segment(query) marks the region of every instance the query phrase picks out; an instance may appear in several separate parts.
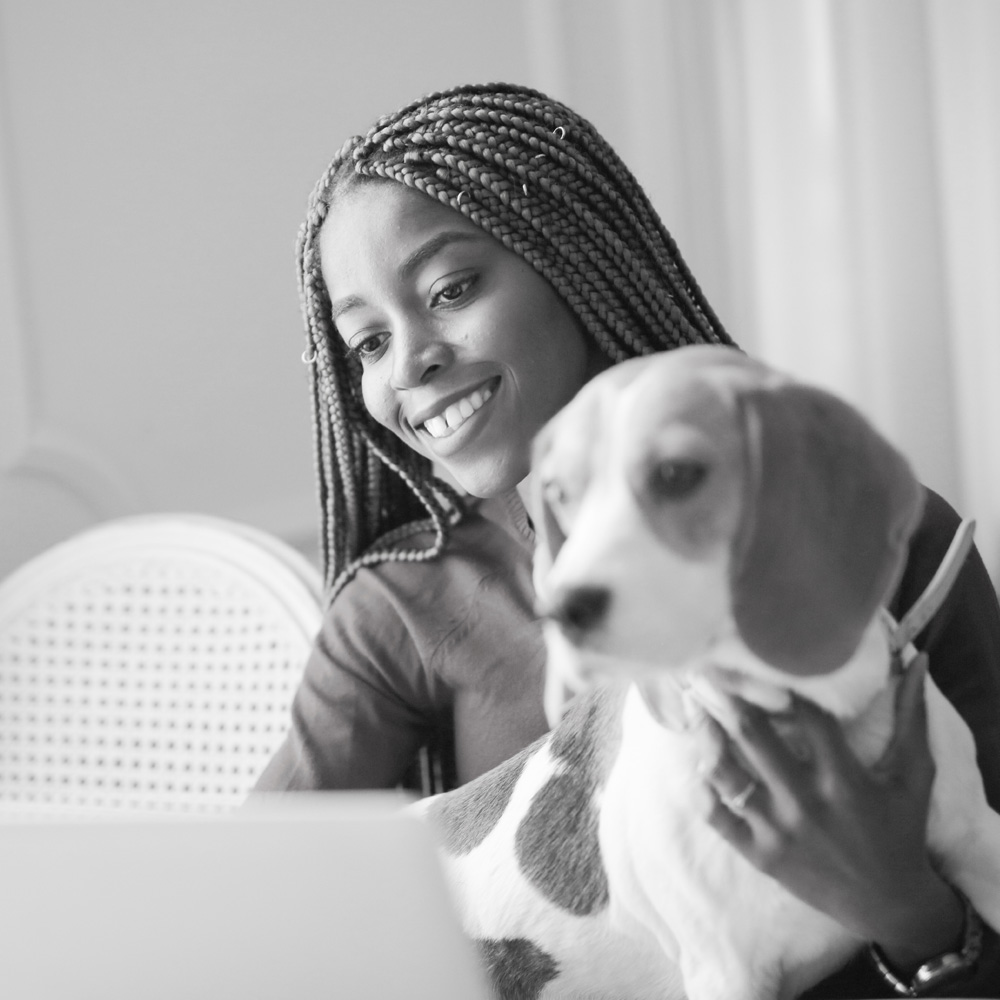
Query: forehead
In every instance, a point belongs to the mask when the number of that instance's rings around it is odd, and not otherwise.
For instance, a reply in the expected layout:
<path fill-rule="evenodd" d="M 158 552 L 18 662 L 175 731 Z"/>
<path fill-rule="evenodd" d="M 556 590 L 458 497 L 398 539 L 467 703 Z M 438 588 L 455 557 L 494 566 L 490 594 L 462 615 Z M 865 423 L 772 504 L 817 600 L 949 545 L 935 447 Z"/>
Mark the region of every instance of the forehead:
<path fill-rule="evenodd" d="M 469 238 L 486 241 L 492 238 L 460 213 L 422 193 L 397 182 L 379 180 L 352 183 L 334 197 L 327 218 L 320 229 L 319 246 L 324 279 L 330 288 L 359 276 L 368 266 L 397 266 L 417 246 L 440 232 L 453 231 Z"/>

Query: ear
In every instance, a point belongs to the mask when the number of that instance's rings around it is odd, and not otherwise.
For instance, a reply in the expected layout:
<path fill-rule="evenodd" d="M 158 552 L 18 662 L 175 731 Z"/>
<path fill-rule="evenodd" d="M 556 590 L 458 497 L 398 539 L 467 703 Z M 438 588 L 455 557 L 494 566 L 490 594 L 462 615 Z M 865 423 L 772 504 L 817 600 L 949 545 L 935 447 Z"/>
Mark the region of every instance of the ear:
<path fill-rule="evenodd" d="M 532 475 L 530 484 L 532 493 L 532 510 L 536 517 L 536 545 L 533 564 L 533 576 L 536 594 L 542 595 L 546 578 L 566 538 L 545 496 L 543 470 L 545 457 L 550 447 L 554 433 L 553 420 L 543 427 L 533 445 Z"/>
<path fill-rule="evenodd" d="M 853 655 L 876 609 L 888 596 L 901 571 L 909 538 L 918 523 L 924 495 L 905 459 L 849 405 L 823 390 L 787 383 L 778 387 L 747 390 L 740 398 L 748 455 L 748 496 L 734 552 L 731 579 L 734 613 L 739 633 L 750 649 L 765 662 L 797 676 L 817 675 L 836 669 Z"/>

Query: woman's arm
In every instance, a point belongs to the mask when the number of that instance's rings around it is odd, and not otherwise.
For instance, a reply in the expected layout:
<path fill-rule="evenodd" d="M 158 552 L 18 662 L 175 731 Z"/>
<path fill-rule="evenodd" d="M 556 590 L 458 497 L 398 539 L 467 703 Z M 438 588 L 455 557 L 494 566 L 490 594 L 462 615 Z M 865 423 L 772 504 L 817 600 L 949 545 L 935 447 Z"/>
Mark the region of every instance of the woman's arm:
<path fill-rule="evenodd" d="M 794 714 L 808 754 L 792 753 L 757 708 L 736 701 L 741 724 L 731 740 L 717 729 L 707 731 L 719 764 L 709 781 L 717 793 L 709 821 L 749 859 L 806 901 L 830 914 L 862 938 L 879 943 L 889 962 L 905 977 L 928 959 L 956 948 L 962 939 L 963 911 L 960 899 L 931 866 L 926 845 L 927 810 L 934 771 L 927 740 L 920 667 L 900 686 L 896 736 L 880 763 L 866 770 L 854 758 L 834 721 L 810 704 L 797 702 Z M 973 730 L 988 796 L 995 809 L 1000 788 L 1000 608 L 977 552 L 972 553 L 945 605 L 916 642 L 929 658 L 931 673 Z M 937 496 L 930 493 L 924 519 L 912 542 L 910 558 L 892 609 L 899 615 L 919 596 L 937 567 L 959 522 L 956 514 Z M 857 962 L 816 989 L 812 996 L 866 996 L 894 994 L 870 962 Z M 986 931 L 983 954 L 975 970 L 942 995 L 1000 995 L 1000 950 L 994 933 Z M 737 815 L 722 802 L 747 785 L 740 753 L 762 778 L 743 811 Z"/>
<path fill-rule="evenodd" d="M 409 768 L 419 747 L 430 737 L 440 717 L 448 714 L 447 691 L 432 687 L 417 644 L 391 601 L 366 573 L 350 583 L 328 610 L 293 702 L 290 731 L 256 783 L 255 791 L 387 788 L 396 786 Z"/>

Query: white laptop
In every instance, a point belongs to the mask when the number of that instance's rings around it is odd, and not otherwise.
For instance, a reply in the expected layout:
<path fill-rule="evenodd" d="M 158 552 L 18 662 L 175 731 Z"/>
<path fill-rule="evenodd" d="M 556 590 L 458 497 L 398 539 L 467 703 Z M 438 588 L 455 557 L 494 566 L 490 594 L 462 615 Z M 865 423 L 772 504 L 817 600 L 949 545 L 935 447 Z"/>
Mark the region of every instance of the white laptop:
<path fill-rule="evenodd" d="M 0 819 L 0 995 L 11 1000 L 361 1000 L 478 1000 L 489 995 L 472 945 L 460 932 L 428 831 L 419 820 L 401 813 L 402 799 L 393 792 L 274 796 L 222 818 Z"/>

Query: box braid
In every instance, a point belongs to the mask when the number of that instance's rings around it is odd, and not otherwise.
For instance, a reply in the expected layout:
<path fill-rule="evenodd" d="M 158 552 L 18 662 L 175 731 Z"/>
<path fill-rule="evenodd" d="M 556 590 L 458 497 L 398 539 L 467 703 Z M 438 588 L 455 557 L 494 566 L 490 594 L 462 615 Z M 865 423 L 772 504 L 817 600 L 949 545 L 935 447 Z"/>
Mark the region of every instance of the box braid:
<path fill-rule="evenodd" d="M 533 266 L 557 290 L 586 332 L 613 362 L 690 343 L 732 343 L 637 180 L 592 125 L 569 109 L 533 90 L 501 84 L 465 86 L 431 95 L 379 120 L 364 137 L 354 137 L 342 147 L 314 189 L 298 242 L 299 285 L 309 345 L 303 358 L 311 363 L 315 450 L 322 516 L 322 551 L 329 601 L 361 566 L 389 560 L 420 561 L 437 557 L 463 512 L 462 499 L 432 472 L 432 465 L 372 419 L 362 403 L 360 361 L 350 358 L 329 317 L 330 303 L 320 269 L 318 234 L 339 193 L 352 184 L 382 180 L 405 184 L 463 214 Z M 428 528 L 434 532 L 434 542 L 425 548 L 406 547 L 404 539 Z"/>

